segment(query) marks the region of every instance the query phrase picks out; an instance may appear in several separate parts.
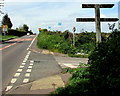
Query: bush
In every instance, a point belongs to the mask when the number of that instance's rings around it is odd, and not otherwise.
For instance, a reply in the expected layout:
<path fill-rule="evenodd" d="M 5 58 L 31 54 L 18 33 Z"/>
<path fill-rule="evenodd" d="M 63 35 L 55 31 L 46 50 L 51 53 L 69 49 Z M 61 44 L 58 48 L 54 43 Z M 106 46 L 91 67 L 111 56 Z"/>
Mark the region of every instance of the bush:
<path fill-rule="evenodd" d="M 70 45 L 72 44 L 66 40 L 65 40 L 64 36 L 59 35 L 61 34 L 61 33 L 46 31 L 48 30 L 43 30 L 39 33 L 38 37 L 38 41 L 37 44 L 39 48 L 48 49 L 53 51 L 57 51 L 56 50 L 61 53 L 70 54 L 75 54 L 76 50 L 76 48 Z"/>
<path fill-rule="evenodd" d="M 120 87 L 120 58 L 119 60 L 120 54 L 120 32 L 116 31 L 117 32 L 113 32 L 108 39 L 108 40 L 99 44 L 98 45 L 92 54 L 89 58 L 89 64 L 91 65 L 89 69 L 90 75 L 90 79 L 91 85 L 92 83 L 95 88 L 95 91 L 97 95 L 95 96 L 118 96 L 118 94 L 120 95 L 119 91 Z"/>
<path fill-rule="evenodd" d="M 79 96 L 120 96 L 120 91 L 119 93 L 120 85 L 120 61 L 119 56 L 120 58 L 120 32 L 118 31 L 116 31 L 112 33 L 107 40 L 103 42 L 98 44 L 98 45 L 92 53 L 89 58 L 89 60 L 88 64 L 90 65 L 87 69 L 77 70 L 77 71 L 73 73 L 72 77 L 70 80 L 68 86 L 67 84 L 65 88 L 59 88 L 50 95 L 53 96 L 74 96 L 72 95 Z"/>

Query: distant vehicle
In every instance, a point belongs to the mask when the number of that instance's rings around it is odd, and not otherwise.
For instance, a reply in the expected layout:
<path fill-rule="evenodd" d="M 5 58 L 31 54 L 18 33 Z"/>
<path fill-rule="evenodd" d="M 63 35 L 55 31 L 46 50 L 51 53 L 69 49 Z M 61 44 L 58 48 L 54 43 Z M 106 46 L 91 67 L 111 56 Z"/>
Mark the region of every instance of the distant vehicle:
<path fill-rule="evenodd" d="M 28 37 L 30 34 L 31 33 L 27 33 Z"/>

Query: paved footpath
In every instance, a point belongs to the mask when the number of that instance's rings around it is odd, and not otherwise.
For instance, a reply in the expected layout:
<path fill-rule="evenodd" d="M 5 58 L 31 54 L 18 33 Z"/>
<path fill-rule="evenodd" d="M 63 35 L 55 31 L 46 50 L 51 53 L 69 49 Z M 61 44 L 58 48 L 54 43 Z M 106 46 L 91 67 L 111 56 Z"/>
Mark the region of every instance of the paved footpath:
<path fill-rule="evenodd" d="M 12 94 L 14 95 L 12 96 L 16 96 L 13 94 L 34 94 L 33 96 L 37 96 L 35 94 L 42 94 L 40 96 L 44 95 L 45 96 L 49 94 L 49 93 L 53 91 L 57 88 L 60 87 L 64 87 L 68 80 L 71 76 L 71 74 L 62 74 L 62 68 L 68 68 L 66 67 L 73 68 L 77 68 L 80 63 L 87 63 L 88 59 L 82 58 L 72 58 L 67 56 L 63 54 L 56 53 L 50 52 L 46 50 L 42 50 L 37 48 L 36 46 L 36 42 L 38 41 L 35 40 L 32 45 L 29 49 L 28 52 L 25 57 L 22 63 L 8 86 L 5 93 L 8 94 Z"/>

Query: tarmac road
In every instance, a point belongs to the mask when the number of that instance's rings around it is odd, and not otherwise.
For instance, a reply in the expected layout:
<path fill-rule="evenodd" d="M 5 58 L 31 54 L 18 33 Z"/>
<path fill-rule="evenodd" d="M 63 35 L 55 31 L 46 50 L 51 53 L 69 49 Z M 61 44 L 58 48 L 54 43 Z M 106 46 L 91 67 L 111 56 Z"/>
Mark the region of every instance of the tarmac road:
<path fill-rule="evenodd" d="M 0 66 L 0 68 L 2 71 L 2 90 L 4 90 L 9 83 L 13 76 L 16 72 L 16 71 L 20 65 L 24 58 L 27 52 L 27 50 L 26 50 L 30 44 L 33 38 L 35 38 L 35 36 L 33 35 L 29 35 L 31 36 L 24 36 L 20 38 L 15 39 L 8 41 L 7 41 L 3 43 L 1 49 L 0 47 L 0 51 L 2 51 L 2 66 Z"/>

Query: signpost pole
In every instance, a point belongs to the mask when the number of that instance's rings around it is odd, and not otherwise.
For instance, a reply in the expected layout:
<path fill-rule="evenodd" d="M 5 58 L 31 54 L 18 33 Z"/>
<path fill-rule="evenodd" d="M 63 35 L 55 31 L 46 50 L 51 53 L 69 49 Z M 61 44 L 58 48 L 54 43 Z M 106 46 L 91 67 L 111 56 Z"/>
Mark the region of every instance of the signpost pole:
<path fill-rule="evenodd" d="M 75 35 L 73 31 L 73 46 L 75 46 Z"/>
<path fill-rule="evenodd" d="M 95 18 L 77 18 L 76 21 L 79 22 L 94 22 L 95 20 L 96 28 L 96 42 L 99 43 L 101 42 L 101 24 L 99 23 L 104 22 L 114 22 L 120 20 L 117 18 L 100 18 L 100 8 L 111 8 L 115 5 L 113 4 L 82 4 L 82 7 L 85 8 L 95 8 Z"/>
<path fill-rule="evenodd" d="M 96 42 L 100 43 L 101 41 L 101 29 L 100 25 L 101 27 L 100 22 L 100 9 L 99 5 L 96 4 L 95 7 L 95 16 L 96 28 Z"/>

